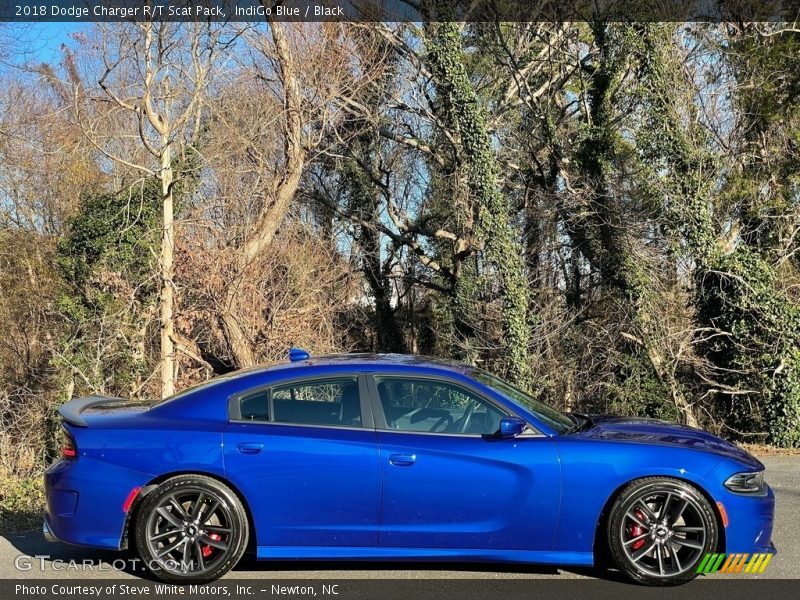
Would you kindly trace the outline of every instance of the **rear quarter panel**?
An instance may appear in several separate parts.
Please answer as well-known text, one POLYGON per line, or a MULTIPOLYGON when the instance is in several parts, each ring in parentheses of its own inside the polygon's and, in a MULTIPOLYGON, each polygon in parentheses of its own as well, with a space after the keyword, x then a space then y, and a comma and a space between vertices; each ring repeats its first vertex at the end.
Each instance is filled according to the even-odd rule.
POLYGON ((46 471, 47 511, 50 525, 57 537, 67 542, 109 548, 120 548, 127 517, 123 506, 132 489, 144 486, 157 478, 182 472, 204 473, 224 478, 224 467, 221 449, 224 423, 202 419, 174 421, 146 413, 138 416, 87 418, 88 427, 64 426, 77 444, 78 457, 73 461, 59 461, 46 471))

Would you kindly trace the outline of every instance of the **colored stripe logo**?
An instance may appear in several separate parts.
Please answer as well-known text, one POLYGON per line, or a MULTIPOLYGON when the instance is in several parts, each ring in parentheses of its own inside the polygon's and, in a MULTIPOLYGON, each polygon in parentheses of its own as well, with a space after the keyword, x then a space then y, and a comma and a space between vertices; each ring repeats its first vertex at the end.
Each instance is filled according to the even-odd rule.
POLYGON ((731 554, 719 553, 707 553, 699 565, 696 572, 699 574, 724 573, 743 573, 755 574, 764 572, 773 555, 769 553, 756 553, 751 555, 746 553, 735 553, 731 554))

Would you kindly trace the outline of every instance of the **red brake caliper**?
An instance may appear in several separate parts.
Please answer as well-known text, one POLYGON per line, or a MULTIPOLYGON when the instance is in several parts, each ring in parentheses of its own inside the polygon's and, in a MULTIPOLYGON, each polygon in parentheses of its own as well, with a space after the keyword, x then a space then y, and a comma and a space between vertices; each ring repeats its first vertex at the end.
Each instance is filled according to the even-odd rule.
MULTIPOLYGON (((644 534, 645 530, 641 525, 635 523, 630 527, 629 532, 630 539, 633 539, 644 534)), ((643 538, 638 540, 632 544, 632 550, 636 550, 640 548, 645 544, 646 540, 643 538)), ((637 518, 643 522, 647 519, 640 509, 636 509, 635 513, 637 518)))
MULTIPOLYGON (((201 550, 203 557, 207 557, 211 555, 212 551, 212 547, 209 545, 205 545, 201 550)), ((219 541, 222 539, 220 535, 215 533, 211 533, 207 536, 211 539, 215 541, 219 541)))

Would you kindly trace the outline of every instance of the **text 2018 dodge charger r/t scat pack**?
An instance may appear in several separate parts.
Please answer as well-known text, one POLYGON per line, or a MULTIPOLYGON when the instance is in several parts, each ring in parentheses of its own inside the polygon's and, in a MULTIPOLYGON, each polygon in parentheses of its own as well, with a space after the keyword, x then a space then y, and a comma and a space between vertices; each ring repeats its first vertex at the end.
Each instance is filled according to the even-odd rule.
POLYGON ((44 527, 47 538, 102 548, 135 547, 146 565, 162 580, 204 582, 221 576, 235 565, 249 545, 260 559, 397 559, 510 562, 591 565, 605 555, 634 580, 661 585, 691 580, 706 552, 772 553, 774 495, 763 479, 763 464, 738 447, 700 430, 654 420, 562 414, 486 372, 455 362, 401 355, 347 355, 312 358, 295 348, 289 362, 220 377, 150 406, 134 406, 114 399, 91 397, 71 401, 60 408, 66 440, 62 458, 46 474, 47 513, 44 527))

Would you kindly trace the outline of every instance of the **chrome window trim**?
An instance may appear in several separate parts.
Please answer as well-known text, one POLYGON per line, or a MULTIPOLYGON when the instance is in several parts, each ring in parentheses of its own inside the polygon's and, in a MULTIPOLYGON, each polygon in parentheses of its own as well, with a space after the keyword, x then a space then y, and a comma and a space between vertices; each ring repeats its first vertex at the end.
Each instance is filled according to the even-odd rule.
POLYGON ((356 431, 366 431, 375 432, 375 428, 337 425, 313 424, 294 423, 275 421, 254 421, 238 419, 229 419, 227 423, 235 424, 272 427, 276 426, 299 427, 349 430, 356 431))
POLYGON ((521 434, 512 438, 501 438, 492 434, 473 434, 455 433, 433 432, 408 431, 393 429, 376 429, 375 431, 379 433, 389 433, 410 435, 460 437, 473 439, 496 440, 502 440, 526 438, 547 438, 547 436, 530 428, 530 425, 527 430, 521 434))

